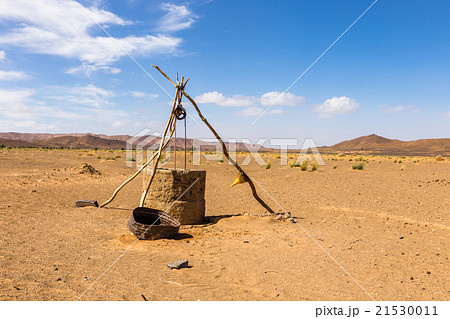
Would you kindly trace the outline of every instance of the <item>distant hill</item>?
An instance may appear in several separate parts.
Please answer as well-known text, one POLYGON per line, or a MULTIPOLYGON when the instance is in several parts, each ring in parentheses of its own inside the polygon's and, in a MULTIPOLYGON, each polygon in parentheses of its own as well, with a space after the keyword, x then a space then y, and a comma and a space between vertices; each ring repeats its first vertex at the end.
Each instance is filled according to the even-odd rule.
POLYGON ((404 141, 393 139, 384 138, 373 133, 372 135, 364 136, 339 143, 329 147, 320 147, 319 150, 323 153, 348 153, 367 154, 390 155, 413 156, 435 156, 439 155, 446 156, 450 156, 450 138, 434 139, 426 139, 411 141, 404 141))
MULTIPOLYGON (((21 133, 7 132, 9 133, 0 133, 0 145, 15 147, 44 147, 59 148, 82 149, 92 149, 96 148, 103 149, 125 149, 127 146, 125 142, 133 138, 132 144, 134 148, 147 148, 151 146, 158 149, 161 140, 159 137, 148 135, 135 138, 128 135, 114 135, 110 136, 102 134, 78 133, 71 134, 21 133)), ((221 148, 218 142, 207 142, 197 140, 201 146, 201 151, 214 151, 221 148)), ((177 150, 183 150, 185 146, 184 138, 178 137, 176 141, 177 150)), ((237 143, 235 151, 239 152, 244 151, 248 151, 247 145, 243 143, 237 143)), ((193 139, 188 138, 186 141, 186 147, 189 151, 195 143, 193 139)), ((275 151, 272 149, 261 147, 258 151, 275 151)), ((175 139, 173 137, 168 146, 174 147, 175 143, 175 139)), ((225 143, 228 148, 230 148, 228 143, 225 143)))
POLYGON ((35 144, 42 145, 49 147, 54 147, 58 148, 62 147, 67 148, 90 148, 113 149, 118 149, 125 148, 126 144, 124 141, 112 139, 107 139, 94 135, 86 135, 84 136, 61 136, 43 140, 39 141, 34 141, 35 144))
POLYGON ((364 136, 347 141, 341 142, 332 146, 331 148, 342 149, 353 150, 370 149, 382 147, 387 147, 402 141, 385 138, 374 134, 370 135, 364 136))
MULTIPOLYGON (((327 147, 328 146, 319 147, 320 152, 333 154, 340 153, 411 156, 450 156, 450 138, 432 139, 426 139, 411 141, 404 141, 382 137, 375 134, 366 136, 363 136, 327 147)), ((0 145, 15 147, 43 147, 85 149, 91 149, 95 148, 104 149, 126 149, 126 141, 130 140, 133 136, 125 135, 111 135, 83 133, 68 134, 24 133, 19 133, 10 132, 6 133, 0 133, 0 145)), ((150 144, 157 148, 160 142, 160 138, 155 136, 144 136, 135 138, 134 137, 133 148, 148 148, 150 144)), ((214 151, 221 148, 217 142, 207 142, 201 141, 201 151, 214 151)), ((247 144, 242 143, 237 143, 235 152, 248 152, 247 144)), ((182 150, 185 146, 183 138, 178 137, 176 141, 177 149, 182 150)), ((194 139, 186 139, 186 147, 189 151, 193 147, 194 139)), ((258 151, 267 152, 276 152, 276 149, 262 147, 258 151)), ((168 145, 172 147, 176 144, 173 138, 168 145)), ((228 148, 231 146, 227 143, 225 143, 228 148)))

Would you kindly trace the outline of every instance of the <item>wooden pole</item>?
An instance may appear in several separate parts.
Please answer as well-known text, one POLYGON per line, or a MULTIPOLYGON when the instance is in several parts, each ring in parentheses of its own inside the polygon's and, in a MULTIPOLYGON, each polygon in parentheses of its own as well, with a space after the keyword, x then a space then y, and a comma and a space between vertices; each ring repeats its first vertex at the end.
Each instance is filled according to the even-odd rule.
MULTIPOLYGON (((230 157, 226 147, 220 136, 218 134, 202 114, 195 101, 185 92, 183 87, 180 91, 191 103, 193 105, 201 119, 211 131, 219 142, 221 144, 223 152, 226 158, 232 163, 242 176, 246 182, 248 182, 252 192, 253 196, 258 202, 260 204, 268 211, 273 214, 276 214, 259 196, 253 183, 251 179, 239 165, 230 157)), ((159 67, 154 65, 154 67, 164 76, 176 87, 178 87, 174 83, 159 67)))
POLYGON ((164 130, 164 132, 161 137, 160 146, 155 160, 154 161, 152 174, 150 178, 146 188, 145 188, 140 201, 140 207, 144 207, 143 206, 152 182, 156 173, 156 172, 161 155, 166 135, 168 130, 172 123, 172 121, 176 121, 176 118, 174 114, 175 109, 177 100, 178 93, 181 87, 176 86, 176 91, 172 109, 170 114, 169 119, 164 130))

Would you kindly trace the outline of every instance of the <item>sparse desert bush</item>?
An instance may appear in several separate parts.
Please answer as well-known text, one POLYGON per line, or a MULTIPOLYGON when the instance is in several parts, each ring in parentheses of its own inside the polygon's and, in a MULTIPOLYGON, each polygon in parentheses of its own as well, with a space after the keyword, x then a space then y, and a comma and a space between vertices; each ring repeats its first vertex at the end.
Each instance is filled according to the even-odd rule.
POLYGON ((440 155, 439 155, 435 157, 435 160, 438 161, 442 161, 445 159, 440 155))
POLYGON ((307 160, 304 160, 300 166, 301 171, 305 171, 307 170, 308 162, 307 160))
POLYGON ((104 160, 115 160, 115 158, 113 157, 108 157, 104 160))
POLYGON ((352 157, 351 159, 350 157, 349 162, 353 161, 352 157))
POLYGON ((397 163, 397 160, 394 160, 394 163, 397 163))
POLYGON ((100 154, 98 157, 97 155, 97 159, 101 159, 101 158, 100 154))
POLYGON ((164 159, 160 159, 160 163, 166 163, 170 161, 170 157, 169 156, 167 157, 162 158, 164 159))
POLYGON ((271 167, 271 161, 269 160, 266 164, 265 168, 268 169, 272 168, 271 167))
POLYGON ((126 161, 129 162, 135 162, 135 159, 131 157, 132 158, 126 158, 126 161))
POLYGON ((402 163, 402 160, 399 160, 398 163, 402 163))
POLYGON ((336 156, 343 157, 346 155, 344 153, 340 153, 336 156))
POLYGON ((313 162, 311 168, 312 171, 316 171, 318 167, 317 168, 317 163, 315 162, 313 162))
POLYGON ((120 155, 116 155, 114 158, 117 159, 122 157, 120 155))
POLYGON ((352 169, 355 170, 363 170, 364 168, 364 164, 362 163, 358 163, 360 164, 352 165, 352 169))
POLYGON ((333 169, 335 169, 339 166, 337 165, 335 165, 334 164, 333 169))
POLYGON ((223 163, 223 159, 219 159, 218 162, 223 163))
POLYGON ((85 155, 87 156, 93 156, 95 154, 89 153, 87 154, 85 155))
POLYGON ((295 167, 299 167, 302 165, 296 161, 289 161, 289 165, 291 168, 295 167))

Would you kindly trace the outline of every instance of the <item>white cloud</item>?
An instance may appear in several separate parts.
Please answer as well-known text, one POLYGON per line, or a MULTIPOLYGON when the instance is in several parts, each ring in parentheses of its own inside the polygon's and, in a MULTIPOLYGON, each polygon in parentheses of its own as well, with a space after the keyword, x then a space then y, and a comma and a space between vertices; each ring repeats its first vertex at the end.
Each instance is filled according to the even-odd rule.
POLYGON ((111 123, 117 123, 121 121, 125 121, 129 119, 129 114, 123 111, 115 109, 107 99, 112 93, 106 90, 92 86, 84 86, 86 87, 62 88, 58 88, 72 94, 68 96, 73 98, 56 97, 57 103, 61 103, 63 106, 57 104, 51 105, 37 99, 35 90, 30 89, 0 90, 0 124, 3 130, 26 129, 32 131, 52 130, 58 126, 67 129, 68 126, 83 123, 83 127, 88 124, 96 128, 102 125, 107 128, 111 126, 111 123))
POLYGON ((86 74, 89 78, 93 72, 100 70, 104 71, 105 73, 116 74, 120 73, 121 69, 113 67, 105 66, 100 66, 92 65, 85 63, 82 64, 82 65, 68 69, 65 73, 72 74, 86 74))
POLYGON ((449 112, 445 114, 447 117, 450 117, 450 112, 449 112))
POLYGON ((194 98, 197 103, 205 104, 209 103, 212 104, 216 104, 220 106, 229 106, 233 107, 250 106, 255 104, 258 100, 257 98, 252 96, 236 95, 232 97, 225 97, 223 94, 216 91, 211 91, 213 92, 208 92, 194 98))
MULTIPOLYGON (((76 2, 56 0, 37 1, 17 0, 13 1, 7 0, 0 0, 0 23, 13 22, 15 27, 8 33, 3 31, 0 37, 0 44, 25 48, 31 53, 55 55, 70 58, 76 58, 83 63, 82 67, 69 70, 68 73, 74 73, 84 68, 88 71, 102 70, 113 73, 120 69, 105 68, 127 54, 108 36, 92 36, 89 32, 93 30, 98 32, 98 27, 91 17, 106 28, 110 25, 126 26, 132 23, 119 17, 112 13, 92 6, 80 8, 76 2)), ((174 53, 182 39, 165 35, 129 36, 115 39, 128 53, 134 55, 167 54, 174 53)))
POLYGON ((254 96, 236 95, 229 97, 224 96, 223 94, 216 91, 211 91, 213 92, 208 92, 196 97, 195 98, 196 102, 204 104, 216 104, 220 106, 230 106, 237 107, 248 106, 252 106, 259 102, 261 104, 267 106, 271 105, 280 106, 295 106, 299 105, 304 102, 305 98, 300 96, 297 96, 291 93, 287 93, 283 95, 279 92, 269 92, 264 94, 259 98, 254 96))
POLYGON ((172 32, 190 28, 195 21, 198 17, 191 12, 185 5, 178 5, 166 3, 161 4, 161 9, 167 12, 160 21, 158 26, 157 31, 168 32, 172 32))
POLYGON ((6 54, 4 50, 0 50, 0 62, 3 62, 6 58, 6 54))
POLYGON ((30 76, 25 73, 21 71, 6 71, 0 70, 0 81, 10 81, 25 80, 30 78, 30 76))
POLYGON ((384 104, 383 105, 379 105, 379 109, 380 107, 383 111, 384 112, 389 113, 393 113, 405 111, 415 112, 419 112, 420 110, 415 107, 416 106, 410 105, 405 106, 403 105, 399 105, 395 107, 392 107, 388 105, 384 104))
MULTIPOLYGON (((263 114, 264 113, 264 109, 259 107, 254 106, 246 109, 236 114, 239 116, 249 117, 250 116, 258 116, 263 114)), ((274 110, 267 111, 265 114, 267 115, 272 114, 276 114, 276 115, 285 113, 280 109, 272 109, 274 110)))
POLYGON ((32 117, 35 110, 28 105, 29 99, 34 93, 34 90, 30 89, 26 89, 6 90, 0 89, 0 117, 5 118, 15 118, 20 119, 32 117))
POLYGON ((156 94, 150 94, 140 91, 131 91, 129 94, 134 97, 137 98, 154 99, 158 97, 160 95, 156 94))
POLYGON ((272 105, 275 106, 297 106, 302 104, 305 100, 305 98, 301 96, 297 96, 293 94, 288 92, 284 94, 281 92, 272 91, 274 92, 269 92, 262 95, 260 99, 260 103, 263 105, 268 106, 272 105))
POLYGON ((147 95, 143 92, 139 91, 134 91, 130 92, 130 95, 137 98, 143 98, 147 95))
POLYGON ((353 99, 343 96, 341 97, 335 97, 328 99, 323 103, 318 105, 313 106, 313 111, 317 113, 322 117, 331 117, 335 114, 343 114, 352 113, 358 111, 360 105, 353 99))
POLYGON ((114 92, 100 88, 91 84, 86 86, 64 87, 54 87, 50 88, 53 93, 57 93, 47 97, 48 98, 69 103, 78 105, 91 106, 98 108, 109 105, 113 105, 113 103, 108 99, 116 95, 114 92))
POLYGON ((285 113, 287 112, 285 112, 281 109, 277 108, 279 109, 274 109, 267 112, 265 113, 268 114, 274 114, 276 115, 285 113))
POLYGON ((20 129, 31 129, 35 131, 51 131, 57 129, 57 126, 56 126, 52 124, 47 124, 39 123, 35 121, 31 120, 27 120, 29 121, 16 121, 12 122, 13 126, 20 129))

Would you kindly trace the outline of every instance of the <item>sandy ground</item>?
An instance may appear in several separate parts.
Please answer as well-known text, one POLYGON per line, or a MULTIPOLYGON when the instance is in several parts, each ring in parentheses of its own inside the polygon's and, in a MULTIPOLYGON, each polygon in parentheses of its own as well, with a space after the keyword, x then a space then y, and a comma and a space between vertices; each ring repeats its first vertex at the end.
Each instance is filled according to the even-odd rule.
POLYGON ((2 149, 0 153, 0 300, 76 300, 95 282, 91 289, 82 296, 83 300, 160 300, 370 300, 370 296, 377 300, 449 300, 449 266, 450 160, 439 162, 425 158, 403 158, 401 163, 393 163, 400 158, 365 157, 368 161, 362 171, 351 170, 350 157, 325 156, 326 165, 313 172, 281 165, 274 155, 266 155, 273 165, 268 170, 253 162, 244 169, 279 203, 274 202, 259 188, 260 195, 278 212, 282 212, 281 206, 296 217, 298 224, 269 217, 257 217, 265 212, 251 196, 248 185, 242 184, 230 189, 236 175, 235 169, 224 163, 203 161, 199 168, 207 170, 206 204, 208 216, 218 216, 213 223, 194 226, 181 226, 179 237, 173 240, 138 241, 98 281, 94 281, 136 241, 125 226, 132 210, 138 205, 142 179, 137 177, 108 208, 74 208, 74 201, 81 198, 105 201, 118 185, 136 170, 125 166, 125 153, 120 151, 38 150, 2 149), (78 174, 72 167, 78 167, 85 161, 100 171, 101 175, 78 174), (188 258, 191 269, 169 270, 166 263, 188 258), (117 155, 122 157, 114 160, 104 160, 117 155))

